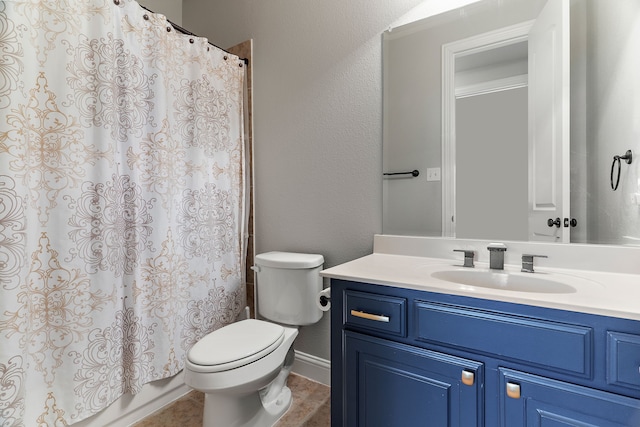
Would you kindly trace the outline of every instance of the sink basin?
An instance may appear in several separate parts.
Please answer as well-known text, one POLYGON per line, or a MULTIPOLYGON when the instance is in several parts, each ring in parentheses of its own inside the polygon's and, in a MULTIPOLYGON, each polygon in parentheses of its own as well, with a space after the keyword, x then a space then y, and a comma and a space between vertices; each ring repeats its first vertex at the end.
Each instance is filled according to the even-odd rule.
POLYGON ((555 280, 537 276, 538 273, 516 273, 492 271, 470 270, 454 270, 438 271, 431 274, 433 278, 468 286, 532 293, 558 293, 563 294, 576 292, 575 288, 567 284, 555 280))

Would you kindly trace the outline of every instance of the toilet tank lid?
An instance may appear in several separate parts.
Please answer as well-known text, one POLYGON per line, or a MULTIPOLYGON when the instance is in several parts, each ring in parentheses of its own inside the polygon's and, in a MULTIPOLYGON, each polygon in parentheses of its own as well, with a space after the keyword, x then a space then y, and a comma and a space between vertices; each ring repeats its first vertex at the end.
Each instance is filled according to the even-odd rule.
POLYGON ((318 267, 324 263, 324 259, 322 255, 316 254, 295 253, 289 252, 279 252, 275 251, 256 255, 255 260, 255 264, 260 266, 281 268, 286 269, 302 269, 318 267))

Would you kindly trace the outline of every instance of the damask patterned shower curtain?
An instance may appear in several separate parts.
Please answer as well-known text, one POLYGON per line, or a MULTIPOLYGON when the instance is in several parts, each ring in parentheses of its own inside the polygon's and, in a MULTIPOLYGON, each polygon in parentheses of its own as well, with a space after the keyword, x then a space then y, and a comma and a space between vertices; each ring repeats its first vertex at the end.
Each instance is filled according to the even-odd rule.
POLYGON ((74 423, 100 411, 124 393, 137 393, 143 384, 177 374, 183 368, 186 351, 203 335, 234 320, 244 307, 245 175, 243 128, 244 66, 238 58, 209 45, 205 39, 178 34, 162 15, 146 12, 133 0, 7 0, 0 2, 0 426, 60 426, 74 423))

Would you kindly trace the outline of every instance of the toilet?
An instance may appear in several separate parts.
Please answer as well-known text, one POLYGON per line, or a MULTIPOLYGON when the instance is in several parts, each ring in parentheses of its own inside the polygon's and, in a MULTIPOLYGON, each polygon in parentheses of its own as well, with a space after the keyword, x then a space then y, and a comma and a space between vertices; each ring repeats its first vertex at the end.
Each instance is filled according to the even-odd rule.
POLYGON ((320 320, 322 313, 315 300, 322 287, 322 279, 319 273, 324 263, 323 255, 282 252, 268 252, 256 256, 253 268, 257 275, 257 304, 259 316, 266 320, 247 319, 229 325, 212 332, 201 339, 188 352, 184 368, 185 384, 205 394, 203 427, 270 427, 290 408, 292 399, 291 392, 286 383, 294 361, 293 343, 301 326, 313 324, 320 320))

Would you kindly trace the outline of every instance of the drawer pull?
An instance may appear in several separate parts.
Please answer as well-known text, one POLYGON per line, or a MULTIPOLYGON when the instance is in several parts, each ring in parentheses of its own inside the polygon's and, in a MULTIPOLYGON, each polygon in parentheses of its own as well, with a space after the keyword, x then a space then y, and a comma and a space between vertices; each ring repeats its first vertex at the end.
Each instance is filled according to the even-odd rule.
POLYGON ((384 322, 388 323, 389 321, 389 316, 379 315, 363 312, 364 311, 351 310, 351 314, 352 316, 380 322, 384 322))
POLYGON ((508 397, 515 399, 519 399, 521 395, 520 392, 520 386, 519 384, 511 383, 507 383, 506 386, 506 393, 508 397))
POLYGON ((473 386, 475 378, 475 374, 474 373, 469 371, 463 370, 462 372, 461 379, 462 383, 468 386, 473 386))

